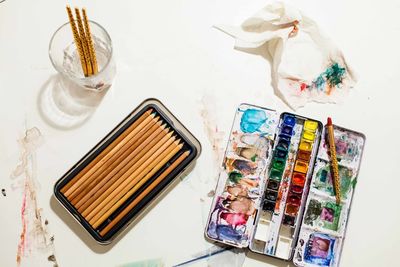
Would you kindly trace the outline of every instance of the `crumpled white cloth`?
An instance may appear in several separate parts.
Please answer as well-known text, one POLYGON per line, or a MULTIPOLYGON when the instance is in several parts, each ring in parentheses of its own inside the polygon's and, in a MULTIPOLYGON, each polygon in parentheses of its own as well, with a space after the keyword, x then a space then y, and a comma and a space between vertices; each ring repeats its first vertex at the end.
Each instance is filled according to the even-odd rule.
POLYGON ((346 62, 342 53, 331 40, 320 31, 316 23, 297 9, 279 1, 271 3, 247 20, 239 27, 220 25, 214 27, 236 38, 235 48, 250 53, 260 54, 270 59, 272 65, 271 69, 272 83, 276 94, 284 100, 291 108, 296 109, 303 106, 308 102, 333 103, 342 102, 356 82, 356 78, 352 69, 346 62))

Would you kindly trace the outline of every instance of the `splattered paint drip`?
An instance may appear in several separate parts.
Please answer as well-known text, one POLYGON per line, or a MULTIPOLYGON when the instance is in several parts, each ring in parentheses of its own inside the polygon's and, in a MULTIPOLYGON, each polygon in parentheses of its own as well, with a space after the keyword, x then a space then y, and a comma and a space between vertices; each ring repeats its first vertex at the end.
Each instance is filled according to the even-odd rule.
MULTIPOLYGON (((208 140, 212 146, 212 149, 214 154, 214 158, 215 162, 219 165, 221 163, 223 154, 223 148, 222 143, 224 135, 224 132, 220 131, 217 124, 215 115, 217 111, 215 100, 206 96, 202 98, 201 105, 200 113, 203 120, 204 131, 206 132, 208 140)), ((218 168, 215 169, 218 171, 218 168)))
POLYGON ((38 128, 35 127, 27 130, 25 135, 22 139, 18 140, 22 149, 20 158, 20 162, 11 175, 12 178, 21 177, 23 180, 23 197, 21 211, 22 228, 17 249, 17 255, 16 257, 17 265, 20 266, 23 258, 28 256, 35 252, 41 252, 47 255, 46 260, 54 266, 59 266, 55 257, 54 240, 54 236, 50 235, 47 229, 48 221, 42 222, 42 211, 38 206, 36 193, 37 189, 36 169, 37 165, 36 160, 36 150, 40 143, 42 138, 41 134, 38 128))
MULTIPOLYGON (((211 179, 207 179, 204 183, 207 184, 209 183, 214 184, 218 177, 218 173, 220 164, 222 160, 223 152, 223 148, 222 143, 224 135, 224 132, 220 131, 218 126, 216 117, 217 109, 214 97, 207 95, 202 97, 200 105, 200 114, 202 118, 204 130, 207 136, 207 138, 212 147, 212 149, 214 156, 214 160, 215 164, 213 170, 214 173, 211 175, 211 179)), ((215 193, 213 189, 209 189, 211 190, 207 193, 207 197, 213 197, 215 193)), ((202 197, 201 199, 202 203, 204 201, 202 197)))
POLYGON ((313 80, 311 84, 301 83, 300 88, 301 91, 310 90, 316 90, 320 92, 325 92, 329 96, 334 88, 340 88, 345 77, 346 72, 346 68, 342 67, 336 62, 331 64, 328 68, 315 79, 313 80))

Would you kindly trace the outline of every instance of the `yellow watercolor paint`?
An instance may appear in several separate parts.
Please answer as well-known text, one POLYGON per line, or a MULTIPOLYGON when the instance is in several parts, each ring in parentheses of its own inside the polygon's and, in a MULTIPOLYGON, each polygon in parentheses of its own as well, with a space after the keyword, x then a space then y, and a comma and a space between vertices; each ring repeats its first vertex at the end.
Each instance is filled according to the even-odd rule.
POLYGON ((315 137, 315 133, 312 132, 307 130, 305 130, 303 131, 303 135, 302 137, 307 140, 312 141, 314 141, 315 137))
POLYGON ((302 139, 300 143, 299 148, 301 150, 307 151, 311 151, 312 149, 312 143, 306 140, 302 139))
POLYGON ((306 120, 304 123, 304 129, 310 131, 314 133, 316 131, 318 127, 318 123, 315 121, 310 120, 306 120))
POLYGON ((308 163, 304 162, 300 160, 297 160, 295 164, 295 166, 294 170, 297 172, 303 173, 307 173, 308 167, 308 163))

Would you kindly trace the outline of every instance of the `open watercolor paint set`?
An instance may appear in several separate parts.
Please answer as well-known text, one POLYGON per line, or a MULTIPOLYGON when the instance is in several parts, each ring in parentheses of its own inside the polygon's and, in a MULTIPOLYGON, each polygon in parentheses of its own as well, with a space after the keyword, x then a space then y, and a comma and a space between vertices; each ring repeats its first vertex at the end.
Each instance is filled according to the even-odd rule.
POLYGON ((340 201, 336 202, 332 170, 331 157, 327 134, 327 126, 316 120, 289 113, 279 114, 273 110, 242 103, 237 110, 224 158, 223 164, 205 231, 206 236, 211 240, 242 248, 248 247, 251 251, 285 260, 292 260, 296 266, 337 266, 340 259, 349 213, 362 155, 365 139, 363 134, 333 125, 334 139, 340 184, 340 201))

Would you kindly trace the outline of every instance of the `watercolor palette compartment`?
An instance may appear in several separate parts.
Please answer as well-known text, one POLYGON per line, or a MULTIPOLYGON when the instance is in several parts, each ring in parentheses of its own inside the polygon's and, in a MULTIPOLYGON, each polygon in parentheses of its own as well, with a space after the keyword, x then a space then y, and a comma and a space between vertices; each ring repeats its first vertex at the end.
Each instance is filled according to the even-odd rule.
POLYGON ((54 187, 54 193, 56 198, 67 210, 87 231, 99 244, 108 244, 142 214, 145 209, 150 207, 153 202, 163 194, 174 181, 185 172, 190 171, 201 152, 201 146, 199 142, 161 102, 156 99, 148 99, 143 102, 90 151, 63 176, 57 182, 54 187))
MULTIPOLYGON (((325 131, 322 123, 316 120, 289 113, 283 113, 278 115, 276 111, 248 104, 241 104, 237 110, 227 146, 222 169, 217 185, 213 202, 205 231, 205 235, 211 240, 242 248, 247 247, 254 252, 292 261, 299 266, 334 266, 333 262, 338 262, 341 247, 337 239, 340 234, 342 239, 349 210, 335 204, 335 198, 330 173, 330 159, 326 150, 325 131), (312 255, 310 247, 314 243, 329 242, 322 239, 326 234, 332 247, 331 261, 314 261, 310 264, 312 255), (321 226, 325 231, 320 231, 321 226)), ((357 136, 354 132, 335 126, 335 134, 341 180, 342 200, 350 205, 352 191, 355 185, 354 180, 357 174, 363 146, 356 142, 347 142, 357 136), (353 160, 352 153, 358 155, 358 161, 353 160), (349 166, 348 162, 354 164, 349 166)))
POLYGON ((324 129, 311 182, 309 196, 306 203, 305 210, 293 261, 298 266, 338 266, 345 236, 354 190, 356 185, 361 162, 362 154, 365 143, 365 136, 360 133, 334 125, 335 146, 336 146, 338 165, 339 169, 341 201, 339 204, 336 203, 330 164, 329 144, 326 127, 324 129))

